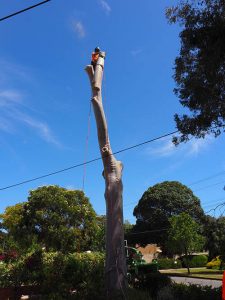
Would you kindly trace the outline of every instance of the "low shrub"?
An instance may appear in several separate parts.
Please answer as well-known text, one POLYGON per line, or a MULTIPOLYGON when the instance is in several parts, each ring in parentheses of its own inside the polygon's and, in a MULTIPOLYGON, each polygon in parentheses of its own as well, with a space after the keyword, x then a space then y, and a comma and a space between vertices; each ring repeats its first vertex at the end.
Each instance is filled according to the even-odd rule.
POLYGON ((100 253, 74 253, 65 255, 60 252, 53 252, 47 253, 38 251, 38 252, 29 253, 15 262, 10 264, 2 263, 0 265, 0 287, 13 287, 23 285, 39 285, 42 293, 42 299, 48 300, 67 299, 83 299, 87 300, 96 298, 100 300, 104 290, 104 255, 100 253))
POLYGON ((9 285, 10 279, 9 268, 6 263, 2 262, 0 264, 0 288, 8 287, 9 285))
POLYGON ((213 288, 209 286, 189 285, 181 284, 177 284, 173 283, 173 284, 164 288, 159 291, 157 296, 157 300, 221 300, 221 288, 213 288))
POLYGON ((157 296, 158 291, 167 286, 171 285, 171 279, 167 276, 164 274, 162 274, 159 272, 155 273, 152 273, 148 274, 142 278, 143 279, 139 281, 138 286, 139 289, 144 290, 149 292, 150 296, 155 297, 157 296))
POLYGON ((104 287, 104 255, 99 253, 76 253, 65 255, 58 253, 49 253, 44 255, 43 272, 43 281, 42 288, 43 294, 50 294, 52 295, 57 293, 66 299, 85 299, 87 300, 97 298, 98 300, 103 293, 104 287))
POLYGON ((222 292, 221 293, 221 288, 213 288, 209 286, 202 286, 191 284, 192 285, 178 284, 173 284, 172 287, 172 294, 174 295, 175 299, 190 300, 221 300, 221 296, 222 292))
POLYGON ((182 266, 181 262, 180 260, 176 260, 168 258, 162 258, 158 259, 158 265, 160 270, 165 269, 174 269, 181 268, 182 266))
POLYGON ((131 288, 129 288, 127 292, 127 296, 126 299, 131 300, 150 300, 152 299, 147 291, 143 291, 131 288))
MULTIPOLYGON (((173 294, 173 293, 171 285, 165 287, 159 291, 158 292, 157 296, 157 300, 176 300, 173 294)), ((179 300, 181 300, 180 298, 179 300)))
POLYGON ((189 256, 186 258, 187 257, 183 257, 182 262, 183 267, 187 267, 187 259, 189 263, 189 267, 193 268, 196 267, 205 267, 207 263, 208 259, 209 258, 205 255, 196 255, 194 256, 189 256))
POLYGON ((206 267, 209 269, 218 269, 223 265, 222 263, 221 256, 218 256, 214 258, 206 264, 206 267))

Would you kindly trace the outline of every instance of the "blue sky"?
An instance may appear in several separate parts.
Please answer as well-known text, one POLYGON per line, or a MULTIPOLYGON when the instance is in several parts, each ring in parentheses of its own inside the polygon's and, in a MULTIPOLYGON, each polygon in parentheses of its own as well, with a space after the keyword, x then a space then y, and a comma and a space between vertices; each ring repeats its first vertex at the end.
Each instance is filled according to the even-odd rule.
MULTIPOLYGON (((174 60, 179 51, 179 27, 167 23, 165 16, 165 8, 178 2, 170 0, 151 1, 147 0, 95 0, 71 1, 53 0, 48 3, 0 23, 1 46, 0 51, 0 128, 1 174, 0 187, 6 186, 76 164, 84 161, 85 143, 88 125, 88 114, 91 94, 87 76, 84 71, 85 65, 89 63, 92 49, 98 45, 107 52, 103 90, 103 99, 107 116, 112 149, 116 151, 175 130, 173 114, 185 112, 173 92, 176 83, 172 80, 174 60)), ((133 209, 143 193, 148 187, 166 180, 177 180, 191 187, 207 211, 225 200, 224 184, 225 180, 224 135, 216 139, 210 136, 203 140, 192 140, 188 143, 175 148, 168 138, 116 155, 124 164, 123 182, 124 186, 124 218, 134 222, 133 209), (194 185, 192 183, 212 176, 214 177, 194 185)), ((82 189, 83 166, 57 175, 6 190, 0 191, 0 213, 8 206, 27 200, 28 191, 42 185, 57 184, 64 187, 78 189, 82 189)), ((102 176, 102 162, 98 161, 86 167, 85 191, 97 213, 105 214, 104 183, 102 176)), ((38 2, 32 1, 0 0, 0 18, 38 2)), ((88 160, 99 156, 95 122, 92 112, 88 156, 88 160)))

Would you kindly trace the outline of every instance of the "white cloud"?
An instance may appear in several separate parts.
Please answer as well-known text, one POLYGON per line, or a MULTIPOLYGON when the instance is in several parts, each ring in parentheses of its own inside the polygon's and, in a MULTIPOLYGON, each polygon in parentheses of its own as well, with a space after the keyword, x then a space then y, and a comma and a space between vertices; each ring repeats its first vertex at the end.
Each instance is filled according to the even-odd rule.
POLYGON ((14 129, 12 125, 6 118, 2 117, 0 119, 0 130, 3 131, 7 132, 8 133, 13 133, 14 131, 14 129))
POLYGON ((104 10, 107 15, 110 14, 112 9, 111 8, 109 4, 104 0, 99 0, 99 2, 103 10, 104 10))
POLYGON ((208 147, 213 141, 214 140, 212 136, 207 136, 203 139, 193 139, 189 142, 190 144, 189 150, 188 154, 191 155, 197 154, 208 147))
POLYGON ((19 91, 11 90, 3 90, 1 91, 0 92, 0 107, 5 107, 16 104, 21 103, 22 97, 21 93, 17 92, 19 91))
MULTIPOLYGON (((35 119, 25 114, 20 114, 20 118, 19 119, 31 128, 32 128, 47 142, 60 146, 59 142, 57 141, 48 125, 45 123, 35 119)), ((18 117, 19 113, 17 116, 18 117)))
POLYGON ((157 156, 169 156, 175 153, 176 152, 176 148, 174 144, 173 144, 171 140, 166 140, 168 141, 163 141, 160 146, 153 148, 150 150, 151 153, 156 155, 157 156))
POLYGON ((0 90, 0 105, 1 109, 0 126, 0 130, 10 133, 15 132, 18 127, 18 124, 24 124, 28 127, 36 131, 37 134, 44 140, 49 143, 56 144, 54 145, 60 146, 60 143, 57 141, 48 125, 44 122, 37 119, 33 118, 29 112, 24 112, 24 108, 28 109, 23 102, 23 94, 16 90, 12 90, 6 89, 8 90, 0 90))
POLYGON ((84 26, 81 21, 73 20, 72 23, 72 28, 75 33, 76 33, 79 38, 84 38, 86 34, 84 26))
POLYGON ((160 157, 166 157, 181 154, 185 156, 190 156, 197 155, 204 150, 208 148, 211 143, 213 142, 213 138, 211 136, 207 136, 203 139, 197 139, 193 138, 189 141, 186 143, 181 144, 177 146, 174 145, 171 138, 165 138, 160 141, 157 142, 156 145, 148 149, 148 154, 160 157))
POLYGON ((0 84, 11 83, 13 79, 18 79, 30 82, 33 80, 31 72, 30 73, 29 69, 25 68, 22 66, 17 64, 11 63, 1 58, 0 59, 0 84))

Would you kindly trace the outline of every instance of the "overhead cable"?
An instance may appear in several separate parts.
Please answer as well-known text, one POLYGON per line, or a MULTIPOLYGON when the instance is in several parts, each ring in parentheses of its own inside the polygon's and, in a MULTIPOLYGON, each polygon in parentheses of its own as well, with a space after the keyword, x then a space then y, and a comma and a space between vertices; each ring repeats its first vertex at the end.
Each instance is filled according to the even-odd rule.
POLYGON ((32 9, 36 7, 46 3, 52 0, 46 0, 44 1, 43 1, 34 5, 28 7, 19 11, 13 13, 4 17, 0 18, 0 21, 2 21, 12 17, 14 17, 14 16, 27 11, 32 9))
MULTIPOLYGON (((31 182, 44 178, 54 175, 82 166, 95 162, 102 159, 103 158, 99 157, 88 161, 71 166, 66 168, 51 172, 50 173, 39 176, 29 179, 13 184, 0 188, 0 191, 8 189, 14 187, 26 184, 27 183, 31 182)), ((104 157, 106 157, 114 155, 133 149, 147 144, 161 139, 172 135, 178 132, 179 131, 174 131, 160 136, 143 142, 117 151, 112 153, 112 154, 105 155, 104 157)))

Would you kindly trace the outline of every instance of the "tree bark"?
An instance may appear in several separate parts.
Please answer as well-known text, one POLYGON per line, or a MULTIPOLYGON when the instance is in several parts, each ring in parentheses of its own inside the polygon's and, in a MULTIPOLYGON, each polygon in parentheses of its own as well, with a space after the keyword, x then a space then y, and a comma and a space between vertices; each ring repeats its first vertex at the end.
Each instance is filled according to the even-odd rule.
POLYGON ((105 269, 106 287, 107 299, 126 299, 127 280, 126 259, 125 255, 124 242, 123 219, 122 193, 123 189, 122 180, 122 172, 123 166, 121 162, 116 160, 116 159, 112 153, 104 110, 102 103, 102 97, 101 92, 105 53, 103 52, 99 58, 94 71, 93 66, 89 65, 85 68, 90 80, 92 92, 92 102, 97 126, 98 140, 102 159, 104 168, 103 174, 105 181, 106 218, 106 262, 105 269))
POLYGON ((185 246, 185 254, 187 267, 188 273, 189 276, 190 274, 190 269, 189 265, 188 252, 185 246))

